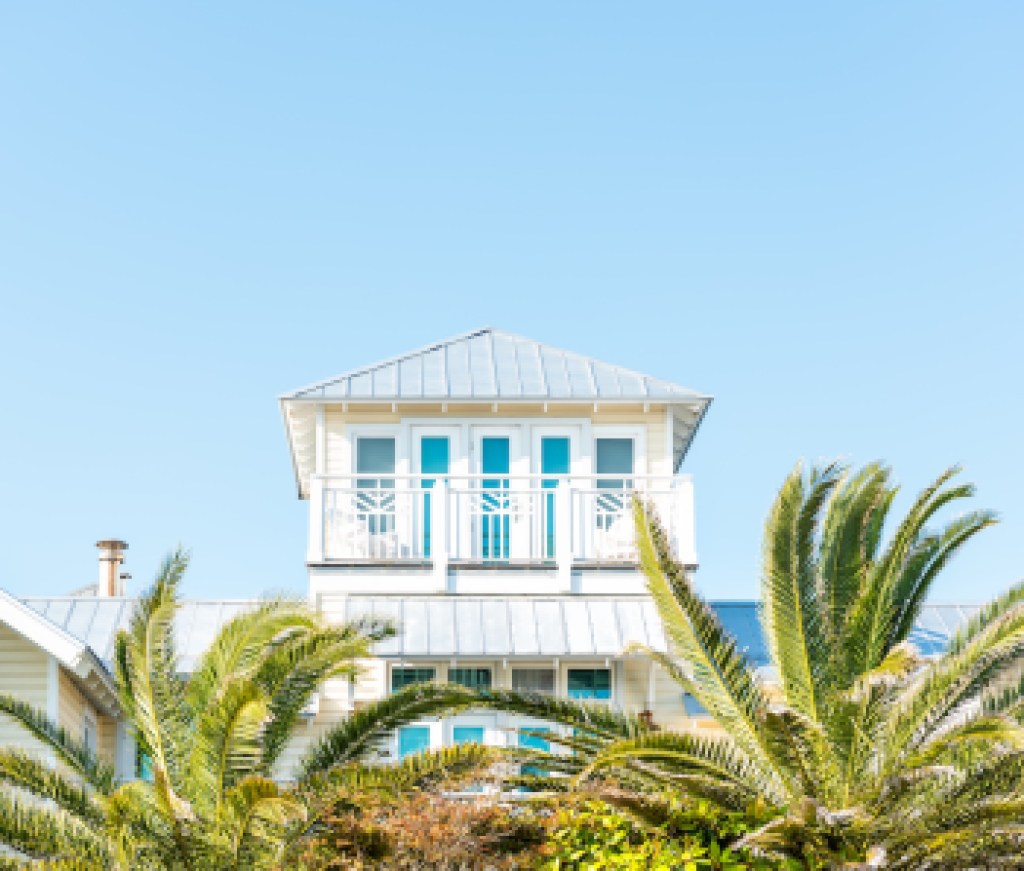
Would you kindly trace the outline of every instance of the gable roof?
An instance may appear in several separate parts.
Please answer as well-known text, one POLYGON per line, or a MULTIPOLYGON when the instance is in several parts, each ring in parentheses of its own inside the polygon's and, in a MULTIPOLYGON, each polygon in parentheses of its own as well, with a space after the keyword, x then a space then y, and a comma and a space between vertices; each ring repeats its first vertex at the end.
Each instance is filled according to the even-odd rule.
POLYGON ((109 669, 85 642, 47 618, 35 609, 5 591, 0 589, 0 621, 51 656, 72 675, 89 697, 108 713, 116 711, 118 707, 116 689, 109 669))
POLYGON ((673 383, 487 326, 366 367, 353 370, 282 395, 281 400, 422 401, 641 401, 707 404, 711 397, 673 383))

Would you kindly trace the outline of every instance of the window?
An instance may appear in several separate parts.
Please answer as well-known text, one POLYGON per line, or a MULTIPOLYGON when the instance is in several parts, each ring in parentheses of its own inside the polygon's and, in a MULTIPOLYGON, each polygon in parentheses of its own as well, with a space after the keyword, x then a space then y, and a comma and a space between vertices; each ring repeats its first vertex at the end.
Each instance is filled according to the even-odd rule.
POLYGON ((95 755, 97 748, 97 729, 95 720, 87 711, 83 716, 82 742, 85 748, 95 755))
POLYGON ((538 693, 548 695, 554 695, 555 679, 554 670, 544 669, 519 669, 513 668, 511 672, 512 686, 513 691, 528 693, 538 693))
POLYGON ((483 726, 455 726, 453 729, 453 744, 458 745, 471 743, 475 743, 479 745, 484 745, 484 737, 485 731, 483 726))
POLYGON ((400 759, 415 754, 420 753, 430 748, 430 726, 410 726, 399 729, 398 753, 400 759))
POLYGON ((568 669, 568 694, 570 698, 581 699, 607 700, 611 698, 611 681, 609 669, 568 669))
MULTIPOLYGON (((531 726, 525 727, 526 731, 533 734, 525 734, 521 730, 518 735, 518 747, 546 752, 550 752, 550 742, 542 736, 550 733, 550 728, 544 727, 531 726)), ((547 769, 532 765, 522 765, 520 771, 522 776, 546 777, 549 773, 547 769)))
POLYGON ((448 668, 448 679, 449 683, 457 684, 472 689, 489 689, 492 684, 491 668, 448 668))
POLYGON ((153 782, 153 773, 152 758, 136 744, 135 765, 135 772, 136 778, 148 782, 153 782))
MULTIPOLYGON (((360 491, 357 497, 357 514, 371 537, 391 533, 395 527, 395 511, 394 480, 395 466, 395 439, 390 437, 359 437, 356 442, 356 472, 358 476, 356 486, 360 491)), ((373 553, 372 556, 386 556, 387 554, 373 553)))
POLYGON ((613 491, 598 495, 595 507, 595 517, 596 525, 599 529, 608 530, 625 514, 628 506, 627 491, 633 487, 632 480, 624 475, 632 476, 634 472, 634 444, 632 438, 597 438, 596 443, 596 454, 595 471, 599 477, 596 483, 599 490, 613 491))
POLYGON ((394 667, 391 672, 392 692, 396 692, 404 688, 415 684, 432 682, 435 678, 435 669, 431 667, 394 667))

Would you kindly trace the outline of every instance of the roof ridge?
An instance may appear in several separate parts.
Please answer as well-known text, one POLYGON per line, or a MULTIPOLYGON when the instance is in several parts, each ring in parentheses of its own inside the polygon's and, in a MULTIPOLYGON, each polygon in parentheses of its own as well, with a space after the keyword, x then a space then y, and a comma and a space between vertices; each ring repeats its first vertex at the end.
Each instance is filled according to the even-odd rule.
POLYGON ((710 396, 655 375, 650 375, 622 365, 601 360, 593 356, 548 343, 517 333, 490 326, 482 326, 397 355, 332 376, 279 395, 280 400, 296 399, 325 389, 342 381, 370 374, 386 367, 399 365, 403 362, 483 335, 499 336, 526 343, 549 350, 590 366, 596 363, 614 372, 616 376, 623 375, 638 379, 646 388, 653 384, 676 391, 683 391, 689 394, 689 400, 711 400, 710 396))

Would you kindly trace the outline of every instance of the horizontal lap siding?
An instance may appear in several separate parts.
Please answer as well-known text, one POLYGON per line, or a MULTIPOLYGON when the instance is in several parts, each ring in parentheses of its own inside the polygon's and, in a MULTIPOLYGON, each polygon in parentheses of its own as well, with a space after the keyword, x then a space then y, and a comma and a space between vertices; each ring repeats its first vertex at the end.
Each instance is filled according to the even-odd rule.
POLYGON ((667 475, 672 474, 671 447, 666 440, 666 426, 667 412, 663 406, 653 407, 645 413, 640 406, 622 407, 598 404, 596 412, 593 405, 550 404, 546 413, 540 405, 512 405, 499 403, 497 413, 483 414, 479 406, 449 405, 446 413, 440 414, 438 406, 400 407, 396 412, 374 409, 360 410, 351 408, 343 412, 340 406, 327 406, 325 412, 326 470, 331 475, 351 474, 350 460, 345 442, 347 425, 399 424, 403 419, 415 422, 418 418, 442 425, 454 420, 470 419, 472 423, 499 424, 523 418, 535 419, 542 425, 557 425, 562 418, 588 419, 595 425, 644 427, 648 461, 646 469, 637 469, 640 474, 667 475))
MULTIPOLYGON (((49 664, 50 656, 4 624, 0 624, 0 694, 11 695, 31 705, 42 712, 47 714, 49 664)), ((0 747, 15 747, 34 753, 46 753, 42 744, 32 737, 19 724, 0 714, 0 747)))

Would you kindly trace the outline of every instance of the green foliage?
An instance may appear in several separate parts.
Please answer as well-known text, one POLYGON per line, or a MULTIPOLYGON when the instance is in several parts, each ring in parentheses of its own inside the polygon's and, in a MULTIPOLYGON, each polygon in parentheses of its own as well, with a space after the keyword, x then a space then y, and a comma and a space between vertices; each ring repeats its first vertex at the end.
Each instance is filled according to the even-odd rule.
MULTIPOLYGON (((777 686, 766 688, 673 555, 667 536, 650 506, 635 502, 639 559, 664 626, 668 652, 648 652, 660 667, 716 719, 722 734, 714 739, 642 729, 587 733, 588 740, 573 748, 576 770, 566 769, 575 788, 586 789, 597 779, 615 781, 624 794, 609 799, 649 825, 664 825, 669 809, 649 797, 664 791, 738 813, 757 802, 768 817, 735 844, 765 859, 814 868, 861 860, 894 868, 953 867, 968 846, 992 865, 1014 863, 1024 849, 1024 728, 1024 584, 989 604, 955 639, 946 655, 925 661, 907 641, 933 581, 966 542, 996 520, 990 512, 969 512, 936 529, 930 527, 941 510, 973 495, 973 487, 955 482, 958 469, 948 469, 920 494, 903 518, 889 522, 896 491, 888 467, 874 463, 855 473, 835 463, 805 473, 799 464, 784 482, 765 525, 762 622, 777 686)), ((579 707, 575 713, 549 712, 548 719, 569 724, 594 713, 579 707)))
MULTIPOLYGON (((35 860, 37 867, 95 869, 255 869, 276 867, 284 855, 316 822, 317 807, 308 793, 279 786, 269 775, 299 720, 299 714, 321 682, 336 675, 354 674, 356 661, 370 655, 372 642, 393 632, 384 624, 328 625, 303 603, 285 600, 267 602, 225 624, 191 676, 181 677, 174 641, 174 622, 179 606, 178 590, 189 559, 179 550, 166 559, 150 591, 138 603, 127 631, 117 637, 114 658, 120 701, 140 748, 152 762, 152 781, 116 784, 111 769, 36 710, 12 698, 0 697, 0 709, 53 751, 64 767, 56 770, 25 754, 0 749, 0 842, 35 860)), ((407 783, 425 782, 433 770, 422 760, 417 770, 403 772, 407 783)), ((453 768, 465 760, 445 759, 441 762, 453 768)), ((305 766, 310 777, 318 773, 315 765, 305 766)))
POLYGON ((745 869, 765 869, 779 866, 738 853, 730 845, 751 828, 754 819, 744 814, 717 813, 710 805, 698 805, 676 810, 658 827, 641 827, 632 818, 601 802, 590 800, 562 810, 556 816, 554 828, 543 850, 544 858, 539 867, 545 871, 582 871, 586 869, 606 869, 618 871, 675 871, 741 871, 745 869))

